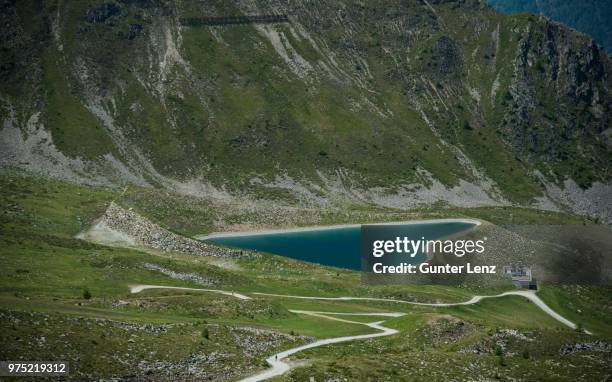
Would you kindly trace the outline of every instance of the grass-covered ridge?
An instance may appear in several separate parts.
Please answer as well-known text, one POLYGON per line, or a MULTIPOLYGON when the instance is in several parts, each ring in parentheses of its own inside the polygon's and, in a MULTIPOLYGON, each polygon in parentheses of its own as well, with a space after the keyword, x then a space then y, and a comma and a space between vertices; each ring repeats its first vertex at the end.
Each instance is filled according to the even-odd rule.
MULTIPOLYGON (((312 366, 292 371, 294 379, 304 375, 342 375, 358 379, 379 378, 397 362, 411 366, 417 357, 428 364, 444 359, 456 366, 469 361, 487 373, 517 377, 538 376, 542 367, 558 357, 558 350, 567 344, 593 340, 562 325, 522 298, 514 297, 487 300, 473 306, 440 308, 407 305, 390 302, 302 300, 252 295, 253 300, 239 300, 234 297, 193 291, 153 290, 130 295, 129 285, 146 284, 220 289, 248 294, 256 292, 310 296, 372 296, 417 301, 464 301, 474 294, 495 294, 502 290, 491 288, 444 286, 364 286, 357 272, 330 268, 264 254, 248 259, 220 261, 177 253, 163 253, 96 245, 73 237, 92 224, 112 200, 124 204, 136 190, 118 191, 50 180, 17 171, 3 171, 0 264, 0 318, 8 329, 1 335, 3 359, 18 354, 43 360, 59 356, 69 359, 74 374, 91 373, 101 377, 126 376, 125 361, 138 366, 130 372, 140 373, 156 362, 179 366, 172 375, 184 375, 186 362, 220 352, 227 356, 196 364, 199 372, 219 375, 224 367, 230 367, 234 379, 263 368, 263 359, 274 351, 321 338, 372 333, 366 326, 293 313, 289 310, 341 312, 405 312, 406 317, 387 319, 386 325, 401 331, 399 335, 358 343, 341 344, 300 353, 298 357, 314 360, 312 366), (177 280, 143 266, 145 262, 165 269, 213 280, 216 284, 206 287, 194 281, 177 280), (254 353, 247 341, 256 341, 264 346, 254 353), (495 343, 501 339, 507 344, 500 355, 495 343), (519 338, 514 337, 505 330, 518 330, 519 338), (35 347, 25 346, 27 341, 41 343, 35 347), (377 366, 371 367, 366 359, 375 359, 377 366), (116 357, 129 349, 129 356, 116 357)), ((544 285, 541 296, 553 308, 606 340, 612 331, 604 313, 609 305, 607 289, 567 289, 544 285)), ((508 210, 479 209, 462 211, 441 209, 427 212, 429 217, 468 216, 508 217, 508 210)), ((336 222, 366 216, 381 219, 398 217, 397 212, 363 210, 344 215, 327 211, 327 220, 336 222)), ((597 375, 605 370, 576 353, 562 356, 581 369, 597 375)), ((177 225, 161 215, 145 215, 177 232, 197 232, 188 219, 177 225)), ((452 366, 443 373, 434 368, 422 370, 431 380, 471 373, 452 366)), ((512 209, 513 219, 524 222, 534 218, 529 210, 512 209)), ((551 221, 583 222, 582 218, 550 214, 551 221)), ((355 315, 354 321, 367 322, 381 319, 355 315)), ((147 199, 140 199, 138 211, 145 214, 147 199)), ((176 196, 175 205, 186 205, 184 198, 176 196)), ((412 375, 411 370, 403 369, 397 377, 412 375)), ((237 212, 243 223, 251 216, 237 212)), ((152 375, 163 379, 164 373, 158 369, 152 375)), ((574 371, 564 371, 561 375, 569 379, 574 371)), ((211 216, 225 216, 218 211, 210 211, 211 216)), ((311 224, 302 216, 302 225, 311 224)), ((172 194, 160 193, 170 199, 172 194)))

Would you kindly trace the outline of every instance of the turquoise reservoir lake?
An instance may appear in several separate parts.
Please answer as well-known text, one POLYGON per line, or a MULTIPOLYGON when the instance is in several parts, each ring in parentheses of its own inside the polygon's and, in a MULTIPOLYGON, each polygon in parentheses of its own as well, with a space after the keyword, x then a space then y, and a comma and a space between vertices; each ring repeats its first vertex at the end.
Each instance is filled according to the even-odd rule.
MULTIPOLYGON (((349 226, 323 227, 318 228, 256 233, 224 234, 200 237, 200 239, 216 244, 243 249, 249 249, 283 256, 295 259, 331 266, 356 270, 361 270, 360 246, 361 242, 361 226, 357 225, 349 226)), ((456 234, 467 230, 475 226, 479 222, 466 220, 434 220, 430 221, 397 223, 385 223, 400 228, 402 235, 417 239, 424 238, 428 240, 438 239, 456 234)), ((415 258, 416 262, 420 258, 415 258)))

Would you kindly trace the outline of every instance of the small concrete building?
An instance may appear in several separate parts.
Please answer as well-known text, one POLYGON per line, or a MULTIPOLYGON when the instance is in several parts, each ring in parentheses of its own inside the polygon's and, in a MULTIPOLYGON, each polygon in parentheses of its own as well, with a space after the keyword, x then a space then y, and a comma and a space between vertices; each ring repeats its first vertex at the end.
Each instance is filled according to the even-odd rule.
POLYGON ((537 283, 536 279, 532 275, 532 271, 530 267, 524 265, 520 265, 514 264, 515 265, 503 266, 503 274, 509 276, 512 280, 513 284, 518 287, 521 288, 533 290, 537 290, 537 283))

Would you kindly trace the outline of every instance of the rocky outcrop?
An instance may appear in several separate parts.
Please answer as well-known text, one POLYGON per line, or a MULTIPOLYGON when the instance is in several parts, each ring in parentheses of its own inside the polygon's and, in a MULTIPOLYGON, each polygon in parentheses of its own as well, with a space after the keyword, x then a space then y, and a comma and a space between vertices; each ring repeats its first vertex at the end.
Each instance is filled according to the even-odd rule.
POLYGON ((121 14, 121 9, 117 3, 111 2, 107 2, 99 5, 88 10, 86 16, 86 20, 91 23, 95 23, 104 22, 110 18, 117 15, 121 14))
MULTIPOLYGON (((134 240, 138 245, 166 252, 178 252, 202 256, 229 257, 244 257, 251 255, 244 251, 225 249, 209 245, 193 239, 187 238, 169 231, 141 216, 132 210, 127 210, 121 207, 114 202, 112 202, 99 222, 104 224, 111 229, 126 235, 134 240)), ((186 277, 184 274, 176 276, 186 277)))
POLYGON ((151 270, 158 271, 167 276, 174 279, 182 280, 187 281, 191 281, 204 286, 211 286, 217 284, 221 282, 221 280, 216 278, 206 278, 194 273, 187 273, 174 271, 156 264, 150 263, 142 263, 143 268, 151 270))
MULTIPOLYGON (((509 100, 504 119, 506 133, 509 141, 517 152, 528 152, 531 157, 537 158, 570 160, 569 155, 587 156, 582 153, 567 153, 568 148, 579 142, 593 142, 609 126, 610 118, 609 113, 605 113, 611 102, 611 95, 609 75, 610 63, 608 58, 598 45, 586 37, 577 35, 563 26, 547 20, 530 22, 523 32, 518 44, 515 60, 509 100)), ((574 160, 585 161, 591 159, 575 157, 574 160)))
POLYGON ((437 41, 434 48, 434 52, 439 59, 440 63, 439 66, 439 73, 444 76, 460 74, 463 68, 460 50, 454 40, 447 36, 442 36, 437 41))
POLYGON ((562 347, 559 351, 560 354, 565 355, 572 354, 578 352, 601 352, 612 353, 612 344, 601 340, 599 341, 567 344, 562 347))
POLYGON ((264 329, 248 327, 238 327, 234 328, 231 328, 231 332, 237 345, 241 348, 247 357, 256 357, 262 354, 265 354, 274 348, 289 342, 311 342, 315 340, 314 338, 305 336, 287 334, 264 329))

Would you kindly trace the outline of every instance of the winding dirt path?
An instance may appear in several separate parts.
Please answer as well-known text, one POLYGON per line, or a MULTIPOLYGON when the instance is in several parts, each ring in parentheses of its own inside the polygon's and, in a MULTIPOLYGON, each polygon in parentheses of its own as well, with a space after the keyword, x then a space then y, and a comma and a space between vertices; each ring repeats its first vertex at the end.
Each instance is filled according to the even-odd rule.
MULTIPOLYGON (((370 334, 323 339, 314 342, 277 353, 265 360, 272 367, 244 379, 240 382, 252 382, 261 381, 281 375, 290 370, 292 365, 283 360, 291 355, 307 349, 337 343, 393 335, 399 331, 381 325, 384 321, 366 323, 344 319, 336 316, 367 316, 400 317, 406 314, 401 312, 391 312, 369 313, 353 312, 349 313, 314 311, 297 310, 289 310, 294 313, 308 315, 321 318, 368 326, 380 332, 370 334)), ((454 303, 424 303, 393 299, 362 297, 322 297, 289 295, 252 292, 251 295, 311 300, 340 301, 375 301, 437 307, 444 307, 470 305, 477 303, 484 299, 516 295, 526 298, 532 302, 545 313, 556 320, 573 329, 577 328, 576 324, 557 313, 547 305, 537 296, 535 291, 520 290, 505 292, 497 295, 487 296, 474 296, 466 301, 454 303)), ((151 285, 134 285, 129 287, 133 294, 148 289, 172 289, 218 293, 245 300, 252 299, 248 295, 220 290, 151 285)), ((592 333, 585 331, 588 335, 592 333)))
MULTIPOLYGON (((454 303, 424 303, 401 300, 380 298, 358 297, 318 297, 274 294, 254 292, 251 294, 258 295, 285 298, 306 299, 310 300, 347 301, 355 300, 368 301, 394 302, 395 303, 437 307, 445 307, 467 305, 475 304, 484 299, 491 298, 496 298, 513 295, 521 296, 526 298, 532 302, 547 314, 556 320, 573 329, 577 329, 577 325, 559 314, 552 309, 543 301, 537 296, 535 291, 529 290, 521 290, 517 291, 509 291, 497 295, 487 296, 474 296, 467 301, 454 303)), ((588 335, 592 333, 585 331, 588 335)))
MULTIPOLYGON (((399 332, 397 330, 385 327, 381 325, 384 321, 366 323, 327 316, 329 315, 363 315, 358 313, 317 312, 313 311, 294 310, 290 310, 291 312, 355 324, 364 325, 374 329, 379 330, 379 332, 370 334, 340 337, 318 340, 314 342, 277 353, 265 359, 271 368, 265 370, 241 380, 240 382, 257 382, 281 375, 290 370, 292 365, 285 361, 291 355, 307 349, 336 343, 394 335, 399 332)), ((398 317, 406 314, 393 312, 391 313, 365 313, 364 315, 373 316, 375 315, 389 317, 398 317)))
POLYGON ((140 285, 130 285, 130 293, 138 293, 144 290, 151 289, 169 289, 182 290, 204 292, 208 292, 217 293, 234 297, 244 300, 250 300, 251 297, 242 294, 229 291, 220 290, 212 289, 196 288, 178 287, 170 286, 148 285, 138 284, 140 285))

